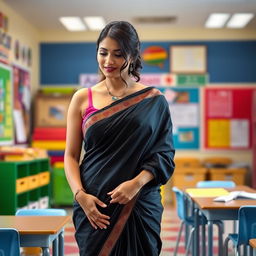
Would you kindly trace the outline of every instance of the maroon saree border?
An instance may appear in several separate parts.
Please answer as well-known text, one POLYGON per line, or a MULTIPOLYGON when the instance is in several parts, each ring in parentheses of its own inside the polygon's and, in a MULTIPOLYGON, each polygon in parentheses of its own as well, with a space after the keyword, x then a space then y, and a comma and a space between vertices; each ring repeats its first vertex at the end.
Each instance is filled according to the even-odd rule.
POLYGON ((125 205, 121 211, 120 215, 111 232, 110 233, 110 234, 103 245, 103 246, 98 256, 108 256, 111 252, 115 245, 122 232, 125 225, 129 217, 137 199, 138 195, 138 193, 134 198, 125 205))
POLYGON ((147 91, 135 96, 131 98, 126 99, 117 104, 113 105, 108 108, 98 112, 93 113, 93 115, 89 116, 84 122, 82 126, 83 135, 85 136, 87 129, 97 122, 109 117, 120 111, 121 111, 140 102, 140 101, 144 99, 161 95, 161 92, 157 89, 153 87, 151 88, 153 89, 147 90, 147 91))

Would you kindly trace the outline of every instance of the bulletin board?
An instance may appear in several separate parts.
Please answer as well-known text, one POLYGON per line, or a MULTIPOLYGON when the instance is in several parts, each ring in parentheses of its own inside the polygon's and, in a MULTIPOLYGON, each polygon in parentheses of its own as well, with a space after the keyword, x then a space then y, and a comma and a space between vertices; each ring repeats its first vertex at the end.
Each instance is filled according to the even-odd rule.
POLYGON ((14 136, 13 115, 13 101, 12 80, 12 71, 10 67, 6 65, 2 64, 0 64, 0 145, 8 145, 13 144, 14 140, 14 136))
POLYGON ((205 148, 214 149, 250 149, 252 146, 252 106, 253 92, 254 88, 206 88, 205 91, 205 148))
POLYGON ((170 110, 173 124, 173 135, 174 145, 175 149, 199 149, 199 128, 200 124, 199 119, 200 114, 199 97, 199 88, 182 88, 158 87, 160 91, 164 94, 170 106, 170 110))

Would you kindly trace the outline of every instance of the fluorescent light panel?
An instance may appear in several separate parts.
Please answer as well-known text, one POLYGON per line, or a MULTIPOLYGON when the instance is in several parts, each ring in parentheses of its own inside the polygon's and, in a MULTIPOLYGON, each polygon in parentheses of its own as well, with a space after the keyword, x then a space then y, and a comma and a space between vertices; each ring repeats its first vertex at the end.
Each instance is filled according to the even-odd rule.
POLYGON ((102 30, 105 26, 106 24, 104 19, 102 18, 104 17, 96 16, 86 16, 88 17, 84 17, 84 22, 85 20, 86 24, 90 30, 102 30))
POLYGON ((58 19, 60 20, 60 22, 70 31, 81 31, 86 30, 86 27, 82 21, 79 17, 62 17, 58 19))
POLYGON ((230 14, 226 13, 214 13, 210 15, 207 20, 205 24, 205 27, 210 28, 220 28, 224 27, 225 24, 230 16, 230 14))
POLYGON ((254 16, 254 14, 250 13, 237 13, 232 16, 227 24, 227 27, 230 28, 242 28, 246 26, 251 20, 254 16))

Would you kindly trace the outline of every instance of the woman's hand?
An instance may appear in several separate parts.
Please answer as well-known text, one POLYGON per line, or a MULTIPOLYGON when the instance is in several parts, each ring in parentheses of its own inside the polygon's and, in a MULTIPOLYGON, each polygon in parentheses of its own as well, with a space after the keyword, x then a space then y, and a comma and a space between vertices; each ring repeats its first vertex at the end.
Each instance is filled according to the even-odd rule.
POLYGON ((76 197, 77 202, 78 202, 83 209, 91 225, 96 229, 98 228, 98 227, 102 229, 104 228, 105 230, 110 223, 109 221, 110 217, 99 212, 99 211, 96 206, 97 205, 101 206, 101 207, 105 208, 107 205, 105 204, 96 197, 90 194, 84 193, 79 193, 76 197))
POLYGON ((107 193, 107 194, 111 196, 112 199, 111 199, 110 203, 113 203, 126 204, 138 193, 141 187, 138 182, 134 179, 122 183, 117 187, 113 190, 107 193))

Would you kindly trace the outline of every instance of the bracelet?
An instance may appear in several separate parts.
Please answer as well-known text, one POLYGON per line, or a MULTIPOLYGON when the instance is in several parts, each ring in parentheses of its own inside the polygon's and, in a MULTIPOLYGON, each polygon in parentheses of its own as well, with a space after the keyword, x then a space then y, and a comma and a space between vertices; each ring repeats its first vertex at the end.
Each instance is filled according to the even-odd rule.
POLYGON ((82 191, 85 193, 86 193, 85 189, 83 188, 81 188, 77 190, 74 196, 74 200, 78 201, 76 199, 76 198, 79 192, 82 191))

